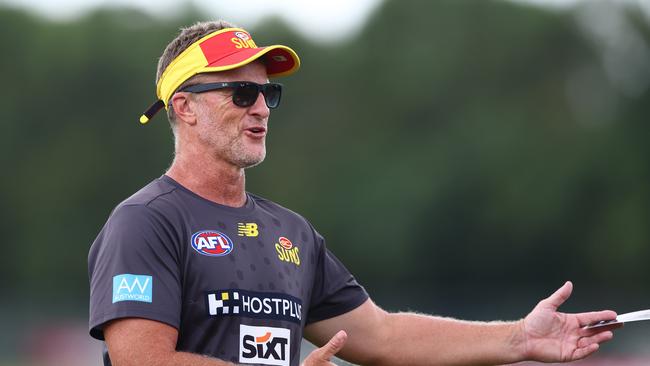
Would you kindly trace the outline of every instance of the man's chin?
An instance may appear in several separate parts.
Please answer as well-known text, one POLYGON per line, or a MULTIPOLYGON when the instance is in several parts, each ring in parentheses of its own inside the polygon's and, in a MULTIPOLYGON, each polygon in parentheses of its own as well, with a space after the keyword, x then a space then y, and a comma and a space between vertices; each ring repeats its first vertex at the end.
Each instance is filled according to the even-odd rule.
POLYGON ((250 157, 247 159, 243 159, 239 162, 239 166, 244 169, 255 167, 263 162, 265 158, 265 153, 264 155, 255 157, 250 157))

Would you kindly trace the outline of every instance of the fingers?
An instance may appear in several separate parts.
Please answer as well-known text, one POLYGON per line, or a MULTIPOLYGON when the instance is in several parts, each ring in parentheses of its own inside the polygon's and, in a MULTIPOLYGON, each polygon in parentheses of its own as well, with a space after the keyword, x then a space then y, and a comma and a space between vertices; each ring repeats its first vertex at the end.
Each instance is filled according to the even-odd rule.
POLYGON ((541 301, 540 304, 555 310, 567 300, 570 296, 572 292, 573 287, 572 282, 568 281, 549 297, 541 301))
POLYGON ((599 349, 599 345, 598 343, 594 343, 584 348, 580 348, 578 349, 574 352, 572 360, 577 360, 582 359, 597 351, 599 349))
POLYGON ((331 338, 329 342, 318 350, 322 351, 321 355, 322 359, 327 361, 342 349, 347 339, 347 334, 345 331, 341 330, 331 338))
POLYGON ((578 335, 581 337, 590 337, 596 334, 602 333, 605 332, 611 332, 622 327, 623 327, 623 323, 618 323, 616 324, 608 325, 595 328, 583 328, 579 330, 578 335))
POLYGON ((617 316, 616 312, 608 310, 604 311, 592 312, 582 313, 576 314, 577 319, 580 327, 591 325, 603 321, 614 320, 617 316))
POLYGON ((573 355, 572 360, 577 360, 585 358, 599 349, 601 343, 611 340, 613 337, 613 333, 610 331, 604 331, 589 337, 584 337, 579 340, 577 344, 577 348, 573 355))
POLYGON ((610 331, 604 331, 588 337, 584 337, 580 338, 577 344, 577 348, 583 348, 595 343, 598 344, 611 340, 613 337, 613 333, 610 331))
POLYGON ((330 360, 332 357, 342 349, 347 339, 347 334, 345 331, 341 330, 332 337, 327 344, 313 351, 304 361, 303 366, 320 365, 331 365, 330 360))
POLYGON ((615 330, 624 327, 624 323, 615 323, 617 324, 613 324, 601 327, 602 328, 605 330, 615 330))

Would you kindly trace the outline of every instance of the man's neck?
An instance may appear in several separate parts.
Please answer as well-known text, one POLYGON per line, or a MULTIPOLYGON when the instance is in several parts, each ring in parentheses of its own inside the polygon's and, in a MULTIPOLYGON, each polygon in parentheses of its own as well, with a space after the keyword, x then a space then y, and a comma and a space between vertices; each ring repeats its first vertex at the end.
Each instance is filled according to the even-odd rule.
POLYGON ((246 202, 245 185, 245 174, 244 169, 234 166, 223 161, 215 160, 206 161, 205 157, 201 158, 194 158, 177 154, 171 166, 166 174, 183 186, 198 195, 210 201, 220 204, 233 207, 240 207, 244 206, 246 202))

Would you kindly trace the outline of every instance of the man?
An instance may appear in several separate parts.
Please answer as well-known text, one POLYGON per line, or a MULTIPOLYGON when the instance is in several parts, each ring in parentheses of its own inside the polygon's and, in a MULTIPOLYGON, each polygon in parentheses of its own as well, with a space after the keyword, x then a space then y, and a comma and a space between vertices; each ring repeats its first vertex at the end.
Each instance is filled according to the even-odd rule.
POLYGON ((324 240, 304 218, 274 203, 245 191, 245 169, 261 163, 266 155, 265 138, 271 109, 279 105, 282 87, 267 78, 293 73, 300 66, 297 54, 286 46, 257 47, 249 33, 224 22, 207 22, 188 27, 168 45, 159 62, 157 78, 158 101, 140 118, 144 124, 165 106, 175 138, 175 157, 169 171, 117 206, 93 244, 89 255, 91 336, 106 341, 105 365, 222 365, 229 364, 298 365, 302 336, 320 347, 306 358, 304 365, 329 365, 334 354, 355 363, 374 365, 459 365, 511 363, 527 359, 545 361, 569 361, 586 357, 612 337, 611 327, 588 329, 584 326, 617 317, 612 311, 564 315, 556 310, 569 297, 573 286, 568 282, 547 299, 541 301, 526 318, 515 322, 483 323, 412 314, 389 314, 375 305, 350 273, 326 248, 324 240))

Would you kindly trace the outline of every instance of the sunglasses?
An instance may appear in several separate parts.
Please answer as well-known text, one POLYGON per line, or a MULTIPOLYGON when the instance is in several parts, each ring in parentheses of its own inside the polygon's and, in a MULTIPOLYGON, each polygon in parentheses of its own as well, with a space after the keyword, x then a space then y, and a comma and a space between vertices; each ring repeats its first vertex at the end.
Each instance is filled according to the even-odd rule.
POLYGON ((233 104, 240 107, 251 107, 256 101, 260 92, 263 94, 265 102, 268 108, 273 109, 278 107, 280 102, 282 91, 282 85, 278 83, 273 83, 259 84, 252 82, 236 81, 238 82, 222 82, 198 84, 187 86, 178 91, 184 92, 201 93, 214 90, 225 89, 233 89, 232 98, 233 104))

